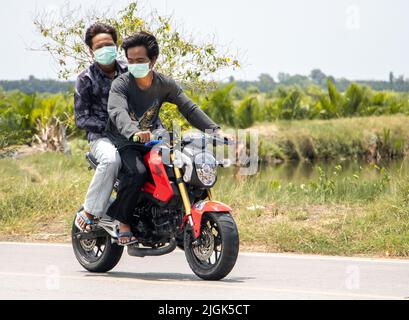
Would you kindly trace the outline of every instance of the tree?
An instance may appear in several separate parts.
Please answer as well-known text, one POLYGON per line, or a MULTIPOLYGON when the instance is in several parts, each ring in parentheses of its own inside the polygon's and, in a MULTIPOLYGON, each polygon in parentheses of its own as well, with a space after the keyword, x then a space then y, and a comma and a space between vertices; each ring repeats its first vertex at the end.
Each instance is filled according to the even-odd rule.
POLYGON ((278 79, 280 83, 283 83, 288 81, 291 77, 291 75, 287 73, 280 72, 278 75, 278 79))
POLYGON ((313 69, 310 74, 311 81, 312 79, 316 84, 320 85, 324 84, 325 81, 327 77, 325 73, 324 73, 319 69, 313 69))
POLYGON ((281 99, 279 99, 277 103, 278 105, 278 109, 280 113, 280 118, 289 120, 292 119, 300 119, 303 117, 301 108, 300 104, 302 95, 301 89, 297 86, 286 89, 288 90, 283 89, 280 93, 281 99))
POLYGON ((393 86, 394 80, 394 73, 391 71, 389 74, 389 82, 391 85, 392 86, 393 86))
POLYGON ((267 92, 272 91, 275 87, 276 84, 273 78, 269 74, 263 73, 264 74, 260 74, 258 78, 259 80, 259 85, 258 87, 261 92, 267 92))
POLYGON ((231 126, 235 126, 235 112, 233 103, 230 94, 235 85, 234 83, 229 83, 223 87, 213 91, 202 105, 205 112, 215 121, 219 123, 223 123, 231 126))
POLYGON ((240 66, 238 60, 226 53, 221 53, 216 49, 216 45, 211 41, 198 44, 193 41, 193 37, 183 36, 174 26, 172 16, 161 16, 155 11, 143 16, 138 7, 137 2, 133 2, 117 13, 103 12, 94 12, 84 16, 78 8, 73 10, 67 4, 63 15, 56 19, 52 19, 50 14, 39 16, 35 19, 34 23, 38 31, 42 34, 44 42, 39 50, 45 51, 51 54, 59 66, 59 77, 64 79, 83 70, 93 60, 83 40, 86 28, 92 23, 99 22, 110 24, 117 29, 119 36, 119 46, 123 38, 142 30, 150 32, 156 36, 160 45, 161 53, 157 65, 158 71, 171 75, 174 79, 191 88, 207 88, 212 74, 223 68, 236 68, 240 66))
POLYGON ((257 98, 258 97, 252 96, 246 98, 241 102, 236 111, 237 113, 236 117, 237 117, 239 127, 244 129, 247 128, 251 127, 254 123, 260 111, 260 107, 257 98))
POLYGON ((345 93, 345 99, 343 109, 343 116, 349 116, 356 115, 360 113, 363 115, 367 115, 367 104, 366 89, 354 83, 352 83, 345 93))

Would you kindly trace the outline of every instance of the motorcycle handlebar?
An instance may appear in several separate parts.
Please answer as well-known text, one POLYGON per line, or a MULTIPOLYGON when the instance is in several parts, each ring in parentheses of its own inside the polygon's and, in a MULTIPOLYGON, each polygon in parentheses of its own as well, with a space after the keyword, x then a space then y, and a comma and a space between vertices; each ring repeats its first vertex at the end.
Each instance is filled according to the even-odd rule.
POLYGON ((229 143, 231 143, 228 138, 224 137, 212 136, 213 142, 213 146, 217 147, 217 143, 223 144, 225 145, 229 145, 229 143))
MULTIPOLYGON (((212 142, 213 146, 215 147, 218 145, 224 145, 235 144, 235 141, 230 141, 227 137, 203 133, 202 138, 202 139, 206 139, 208 142, 212 142)), ((160 134, 153 137, 155 139, 146 143, 142 143, 138 142, 136 142, 142 144, 146 147, 152 147, 164 141, 165 140, 161 139, 162 135, 161 136, 160 134)), ((177 137, 175 138, 173 131, 168 131, 167 134, 169 135, 170 139, 169 143, 172 144, 174 140, 182 142, 184 140, 177 137)))

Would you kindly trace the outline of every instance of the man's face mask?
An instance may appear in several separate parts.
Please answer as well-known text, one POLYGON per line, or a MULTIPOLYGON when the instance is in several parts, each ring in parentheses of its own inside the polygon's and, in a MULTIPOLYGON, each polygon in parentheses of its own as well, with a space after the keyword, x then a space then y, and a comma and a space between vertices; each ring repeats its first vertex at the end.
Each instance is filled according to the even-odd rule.
POLYGON ((128 64, 128 69, 135 78, 143 78, 147 76, 149 74, 150 70, 150 63, 141 63, 139 64, 128 64))
POLYGON ((98 63, 102 65, 109 65, 113 63, 117 57, 117 50, 116 46, 107 46, 94 51, 95 61, 98 63))

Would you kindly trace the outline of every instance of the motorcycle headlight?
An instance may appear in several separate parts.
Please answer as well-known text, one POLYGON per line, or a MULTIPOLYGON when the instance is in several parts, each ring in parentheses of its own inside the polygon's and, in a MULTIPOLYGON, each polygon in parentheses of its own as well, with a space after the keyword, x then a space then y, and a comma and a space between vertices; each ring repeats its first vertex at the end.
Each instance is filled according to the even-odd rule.
POLYGON ((216 160, 212 154, 206 153, 196 155, 194 163, 195 163, 195 170, 198 182, 205 188, 210 188, 216 183, 217 175, 217 165, 216 160))

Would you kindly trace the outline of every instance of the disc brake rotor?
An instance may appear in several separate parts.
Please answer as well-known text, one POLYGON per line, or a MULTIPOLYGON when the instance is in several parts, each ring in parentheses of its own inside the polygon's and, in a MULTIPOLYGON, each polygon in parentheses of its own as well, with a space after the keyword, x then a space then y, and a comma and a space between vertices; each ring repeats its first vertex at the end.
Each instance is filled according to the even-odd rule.
POLYGON ((80 244, 82 248, 86 251, 92 251, 94 248, 97 242, 97 239, 94 239, 90 240, 84 240, 80 241, 80 244))
POLYGON ((193 249, 194 253, 199 260, 203 261, 207 261, 212 255, 214 251, 214 237, 212 233, 209 229, 205 228, 202 232, 199 245, 193 247, 193 249))

